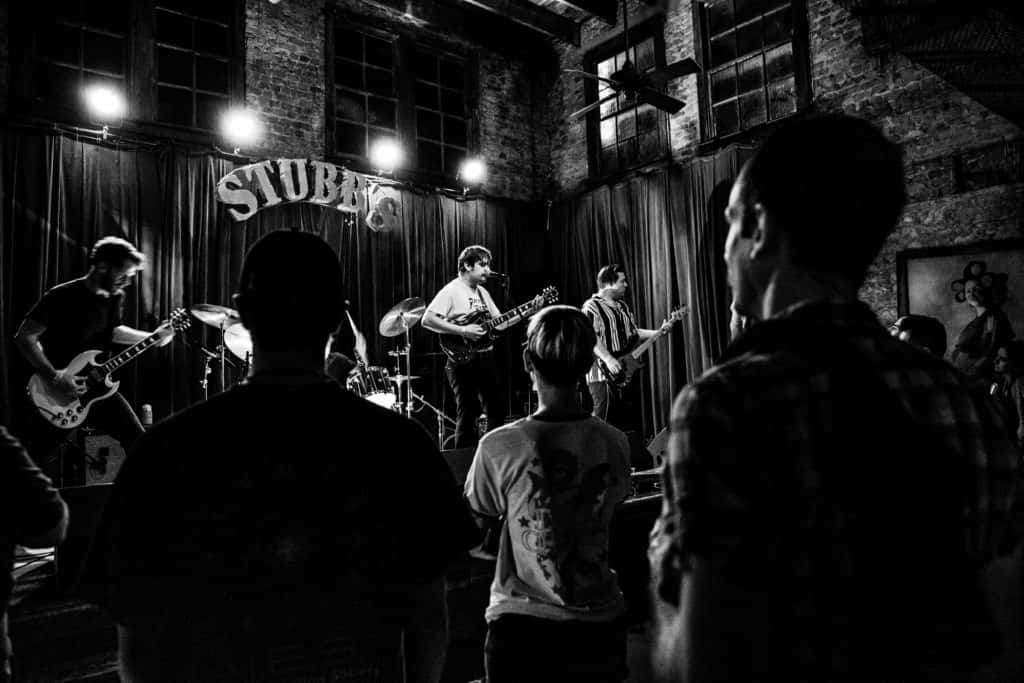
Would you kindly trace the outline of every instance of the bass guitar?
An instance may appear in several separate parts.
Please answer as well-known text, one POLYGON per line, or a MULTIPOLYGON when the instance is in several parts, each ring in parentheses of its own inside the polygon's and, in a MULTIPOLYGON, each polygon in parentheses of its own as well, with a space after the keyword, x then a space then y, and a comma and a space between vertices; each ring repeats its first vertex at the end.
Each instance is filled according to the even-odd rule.
POLYGON ((545 306, 557 301, 558 293, 556 287, 548 286, 537 297, 496 317, 488 318, 488 313, 482 309, 448 321, 460 326, 478 324, 484 328, 485 333, 475 341, 454 334, 440 334, 441 348, 450 361, 457 365, 465 364, 474 358, 477 353, 492 349, 494 336, 500 326, 506 325, 503 330, 516 324, 545 306), (521 319, 509 323, 518 317, 521 319))
POLYGON ((621 367, 618 373, 611 373, 603 360, 599 359, 597 361, 602 373, 609 383, 620 389, 626 388, 634 379, 639 370, 645 367, 645 363, 640 359, 653 344, 670 330, 669 325, 681 320, 686 312, 686 306, 680 306, 672 311, 660 328, 650 337, 638 345, 633 345, 614 354, 621 367))
POLYGON ((74 378, 84 380, 85 393, 77 396, 71 396, 60 391, 47 379, 37 373, 30 378, 27 387, 27 393, 40 414, 53 426, 64 429, 74 429, 85 421, 92 405, 111 396, 118 390, 119 382, 113 381, 109 375, 160 342, 169 328, 175 333, 186 330, 190 324, 188 313, 184 308, 178 308, 171 313, 170 318, 145 338, 102 363, 96 359, 104 352, 97 350, 87 350, 78 355, 61 371, 74 378))

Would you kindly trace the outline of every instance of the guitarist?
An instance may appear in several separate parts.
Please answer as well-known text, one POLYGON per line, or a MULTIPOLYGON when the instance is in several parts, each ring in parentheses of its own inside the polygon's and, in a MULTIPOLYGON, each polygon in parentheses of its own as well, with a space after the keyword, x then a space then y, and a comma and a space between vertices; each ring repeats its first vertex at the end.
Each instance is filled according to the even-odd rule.
MULTIPOLYGON (((148 334, 121 323, 124 291, 144 265, 144 256, 127 240, 110 236, 97 241, 90 252, 88 273, 82 277, 57 285, 46 292, 24 318, 15 336, 15 345, 31 366, 64 394, 73 397, 85 392, 84 380, 66 375, 62 370, 78 353, 93 349, 105 350, 113 344, 130 345, 142 340, 148 334)), ((93 405, 85 422, 111 435, 127 451, 144 430, 132 407, 120 393, 115 394, 93 405)), ((26 399, 26 409, 32 413, 24 421, 25 435, 40 463, 52 463, 55 448, 69 433, 49 425, 37 415, 35 407, 26 399)), ((165 345, 173 339, 173 330, 168 330, 160 345, 165 345)))
MULTIPOLYGON (((490 264, 492 256, 488 249, 478 244, 464 248, 458 259, 459 275, 441 289, 427 307, 422 322, 425 329, 442 334, 454 334, 475 342, 485 334, 484 328, 478 324, 461 325, 455 322, 475 312, 482 312, 486 318, 498 317, 500 313, 491 296, 483 286, 491 274, 490 264)), ((479 438, 475 422, 481 413, 481 398, 485 407, 489 429, 503 424, 505 410, 499 385, 498 368, 494 358, 493 348, 479 351, 469 362, 459 365, 449 361, 446 365, 446 374, 455 398, 457 415, 454 448, 475 446, 479 438)))
MULTIPOLYGON (((637 327, 633 314, 624 300, 628 285, 626 273, 620 264, 611 264, 600 268, 597 277, 598 292, 585 301, 581 308, 593 324, 597 339, 594 351, 596 358, 602 361, 614 376, 622 369, 617 356, 635 346, 637 342, 654 336, 657 331, 637 327)), ((633 382, 624 389, 613 389, 596 361, 587 375, 588 388, 593 402, 593 415, 624 431, 640 430, 640 382, 633 382)))

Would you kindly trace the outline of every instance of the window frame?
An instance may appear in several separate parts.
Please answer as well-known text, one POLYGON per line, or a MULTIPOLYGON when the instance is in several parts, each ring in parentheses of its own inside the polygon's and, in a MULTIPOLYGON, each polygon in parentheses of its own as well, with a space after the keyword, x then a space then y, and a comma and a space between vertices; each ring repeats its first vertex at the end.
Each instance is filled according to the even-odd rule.
POLYGON ((478 60, 475 55, 462 53, 427 36, 419 35, 404 27, 389 24, 372 26, 368 25, 365 18, 332 6, 325 11, 325 116, 324 157, 356 171, 374 173, 368 159, 336 151, 335 144, 336 123, 335 116, 335 61, 334 26, 343 21, 346 29, 378 37, 390 37, 394 42, 394 73, 395 95, 398 104, 396 116, 396 139, 406 154, 403 167, 395 171, 394 177, 419 182, 452 186, 457 179, 452 176, 419 168, 417 159, 416 74, 410 63, 417 50, 462 63, 467 156, 473 156, 480 148, 478 111, 479 93, 477 80, 478 60))
MULTIPOLYGON (((601 162, 600 111, 600 106, 586 115, 586 129, 588 164, 588 180, 595 182, 623 174, 670 159, 672 154, 669 114, 658 109, 659 135, 663 137, 661 153, 651 158, 640 158, 633 164, 612 170, 604 169, 601 162)), ((666 66, 663 16, 654 16, 629 27, 629 44, 631 50, 648 38, 654 38, 654 68, 666 66)), ((599 63, 624 51, 626 42, 624 33, 620 33, 610 39, 587 50, 583 57, 583 70, 596 75, 599 63)), ((598 100, 599 82, 590 78, 584 78, 584 107, 598 100)), ((634 104, 633 111, 639 106, 634 104)))
MULTIPOLYGON (((699 124, 700 138, 698 153, 703 154, 737 142, 761 140, 777 127, 786 121, 804 114, 813 108, 813 97, 811 83, 807 7, 806 0, 789 0, 793 25, 792 42, 796 104, 795 111, 773 120, 768 120, 746 129, 742 128, 727 135, 719 136, 713 135, 713 115, 710 91, 710 48, 707 8, 702 3, 692 3, 695 51, 699 58, 702 68, 698 75, 699 124)), ((766 53, 763 49, 757 53, 743 53, 747 56, 766 53)), ((739 54, 734 62, 741 61, 739 54)))

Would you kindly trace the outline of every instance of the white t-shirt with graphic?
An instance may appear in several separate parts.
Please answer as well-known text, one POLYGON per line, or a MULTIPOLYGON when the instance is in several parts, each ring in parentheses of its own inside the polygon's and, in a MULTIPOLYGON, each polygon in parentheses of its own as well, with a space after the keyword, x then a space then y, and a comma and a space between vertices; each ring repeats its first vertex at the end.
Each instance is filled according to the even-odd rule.
POLYGON ((500 313, 492 298, 483 286, 478 285, 474 291, 461 277, 457 277, 444 286, 435 296, 428 306, 427 311, 435 313, 449 321, 479 310, 486 310, 493 317, 497 317, 500 313))
POLYGON ((624 611, 623 597, 608 561, 609 528, 615 506, 627 496, 630 489, 629 448, 625 434, 600 419, 589 416, 567 421, 551 421, 527 417, 488 433, 480 442, 464 486, 469 506, 482 515, 506 515, 486 617, 489 622, 502 614, 513 613, 558 620, 611 621, 624 611))

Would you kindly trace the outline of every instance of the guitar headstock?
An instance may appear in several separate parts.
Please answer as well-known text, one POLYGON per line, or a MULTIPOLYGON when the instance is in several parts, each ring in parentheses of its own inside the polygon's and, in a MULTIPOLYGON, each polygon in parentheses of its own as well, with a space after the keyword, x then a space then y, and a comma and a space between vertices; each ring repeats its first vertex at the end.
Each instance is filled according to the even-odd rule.
POLYGON ((172 311, 167 322, 173 329, 175 333, 181 333, 189 329, 191 325, 191 318, 187 310, 179 307, 172 311))
POLYGON ((668 322, 673 323, 680 321, 686 314, 688 310, 686 305, 681 305, 672 311, 669 315, 667 319, 668 322))
POLYGON ((559 295, 557 288, 553 286, 548 286, 543 289, 540 295, 542 297, 544 305, 549 305, 557 302, 559 295))

